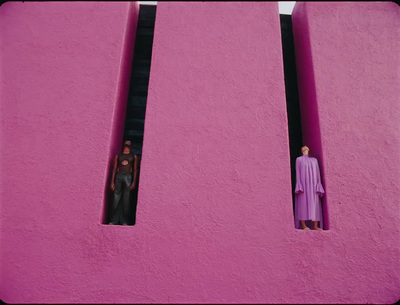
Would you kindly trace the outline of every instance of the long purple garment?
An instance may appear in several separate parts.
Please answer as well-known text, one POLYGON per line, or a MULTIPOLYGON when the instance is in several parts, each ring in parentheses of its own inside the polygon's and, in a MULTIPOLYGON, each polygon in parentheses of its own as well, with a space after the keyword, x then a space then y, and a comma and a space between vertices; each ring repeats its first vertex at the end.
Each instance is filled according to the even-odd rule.
MULTIPOLYGON (((320 221, 319 227, 323 229, 323 221, 321 203, 321 198, 325 193, 321 183, 321 179, 319 167, 317 159, 313 157, 309 157, 307 154, 296 158, 296 172, 295 205, 295 227, 300 230, 300 220, 320 221)), ((312 229, 314 226, 305 223, 312 229)))

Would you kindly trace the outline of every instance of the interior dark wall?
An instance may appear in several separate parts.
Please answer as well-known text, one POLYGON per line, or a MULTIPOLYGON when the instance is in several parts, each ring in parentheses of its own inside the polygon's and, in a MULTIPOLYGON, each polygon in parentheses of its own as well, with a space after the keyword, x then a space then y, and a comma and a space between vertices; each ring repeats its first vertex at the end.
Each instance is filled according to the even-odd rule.
POLYGON ((293 34, 292 25, 292 19, 291 15, 286 15, 280 14, 281 27, 282 43, 284 67, 284 77, 287 108, 288 122, 289 140, 290 150, 291 172, 292 190, 293 202, 294 204, 294 192, 296 177, 296 171, 295 166, 296 158, 301 155, 301 148, 303 145, 301 123, 298 88, 297 80, 296 63, 293 34))

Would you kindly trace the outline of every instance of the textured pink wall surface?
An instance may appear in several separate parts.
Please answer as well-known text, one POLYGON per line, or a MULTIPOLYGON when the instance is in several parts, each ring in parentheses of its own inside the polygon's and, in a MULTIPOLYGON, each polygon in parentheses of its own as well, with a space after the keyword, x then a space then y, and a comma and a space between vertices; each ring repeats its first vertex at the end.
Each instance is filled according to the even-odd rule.
POLYGON ((292 13, 302 117, 304 142, 322 160, 330 223, 330 235, 325 241, 336 257, 323 257, 324 271, 331 276, 329 281, 324 281, 329 289, 330 301, 362 303, 393 303, 400 299, 400 210, 399 206, 400 174, 399 140, 400 136, 400 102, 399 98, 400 82, 399 42, 400 38, 400 7, 392 2, 321 2, 297 3, 292 13))
POLYGON ((293 245, 287 239, 289 235, 294 235, 291 190, 286 107, 283 77, 283 67, 278 6, 276 2, 217 2, 167 3, 159 2, 157 11, 146 116, 137 218, 137 226, 146 230, 147 266, 153 266, 146 276, 151 282, 147 294, 157 296, 157 302, 261 302, 285 300, 285 296, 279 291, 289 279, 293 258, 288 248, 293 245))
POLYGON ((0 6, 0 112, 1 211, 0 216, 0 298, 6 302, 52 302, 97 301, 109 288, 107 284, 113 281, 107 274, 107 262, 114 259, 114 231, 100 224, 104 207, 104 191, 113 154, 120 150, 125 114, 126 93, 128 89, 139 3, 120 2, 8 2, 0 6))
POLYGON ((298 57, 312 55, 313 74, 305 74, 316 97, 309 107, 321 119, 317 153, 323 159, 331 230, 320 232, 295 230, 293 226, 287 126, 278 7, 277 2, 158 2, 147 108, 137 216, 135 227, 101 225, 112 157, 120 149, 128 81, 137 15, 137 4, 96 2, 52 3, 9 3, 0 6, 1 122, 0 299, 10 303, 257 303, 393 303, 398 299, 399 275, 399 216, 395 197, 398 193, 398 126, 394 123, 399 109, 393 94, 398 91, 397 40, 388 38, 398 35, 398 12, 387 4, 367 4, 365 12, 354 9, 354 4, 324 4, 330 13, 322 13, 321 4, 297 4, 294 14, 295 22, 310 34, 310 38, 299 36, 298 57), (344 44, 349 52, 341 53, 344 44), (345 144, 346 150, 335 150, 345 144))

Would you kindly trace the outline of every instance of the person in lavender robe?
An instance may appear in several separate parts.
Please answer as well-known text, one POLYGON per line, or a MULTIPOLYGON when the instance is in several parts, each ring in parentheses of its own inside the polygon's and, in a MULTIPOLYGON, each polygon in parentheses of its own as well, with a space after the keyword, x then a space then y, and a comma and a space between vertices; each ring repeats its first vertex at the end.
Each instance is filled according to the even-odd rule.
POLYGON ((312 220, 314 230, 323 230, 317 226, 319 221, 323 228, 323 223, 321 201, 321 197, 325 194, 324 189, 321 183, 321 177, 317 159, 309 156, 309 149, 307 146, 303 146, 301 150, 303 155, 296 159, 296 176, 295 199, 295 225, 296 229, 310 230, 311 225, 310 224, 312 220), (309 222, 310 228, 305 224, 309 222))

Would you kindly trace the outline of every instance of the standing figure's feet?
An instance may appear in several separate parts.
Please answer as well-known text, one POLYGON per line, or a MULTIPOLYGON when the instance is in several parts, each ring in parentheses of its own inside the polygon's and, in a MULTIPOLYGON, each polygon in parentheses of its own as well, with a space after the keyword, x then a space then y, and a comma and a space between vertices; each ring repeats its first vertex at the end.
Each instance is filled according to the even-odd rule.
POLYGON ((303 230, 310 230, 310 228, 306 226, 307 227, 303 227, 303 230))

